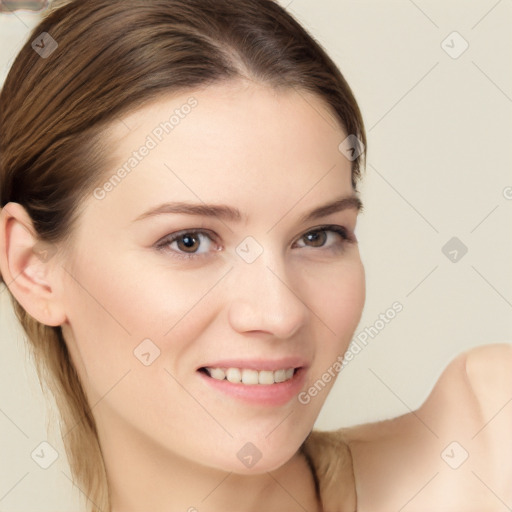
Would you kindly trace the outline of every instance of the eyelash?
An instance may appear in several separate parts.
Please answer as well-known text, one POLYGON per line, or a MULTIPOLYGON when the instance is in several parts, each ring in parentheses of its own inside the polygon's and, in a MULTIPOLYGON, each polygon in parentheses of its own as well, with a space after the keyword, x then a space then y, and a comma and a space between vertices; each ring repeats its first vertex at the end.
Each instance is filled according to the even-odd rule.
MULTIPOLYGON (((183 230, 169 235, 156 244, 156 249, 169 253, 173 253, 173 256, 179 259, 187 260, 200 258, 208 256, 208 253, 204 254, 190 253, 180 252, 173 249, 169 249, 168 246, 175 241, 186 235, 195 235, 200 234, 205 235, 213 241, 209 231, 197 229, 193 229, 189 230, 183 230)), ((347 244, 352 244, 357 243, 357 239, 351 234, 344 227, 336 225, 324 225, 309 230, 299 237, 297 241, 301 240, 309 234, 325 232, 332 232, 341 236, 341 247, 329 250, 336 251, 343 250, 347 244)), ((321 249, 325 246, 321 246, 316 249, 321 249)), ((314 249, 317 247, 309 247, 314 249)))

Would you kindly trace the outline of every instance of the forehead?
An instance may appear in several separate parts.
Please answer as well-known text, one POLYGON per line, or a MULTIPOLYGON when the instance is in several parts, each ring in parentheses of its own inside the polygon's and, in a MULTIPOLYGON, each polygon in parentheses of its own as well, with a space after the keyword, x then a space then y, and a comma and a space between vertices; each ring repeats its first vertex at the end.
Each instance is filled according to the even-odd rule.
POLYGON ((222 202, 239 207, 282 208, 308 195, 314 200, 351 191, 351 163, 337 148, 347 136, 322 99, 310 93, 294 89, 276 90, 270 87, 245 81, 219 84, 162 97, 115 122, 107 135, 110 142, 110 161, 106 179, 124 169, 122 179, 109 194, 109 200, 133 205, 134 210, 168 200, 222 202))
POLYGON ((331 110, 320 97, 309 92, 292 88, 277 90, 269 86, 244 80, 237 80, 161 97, 119 120, 110 133, 122 143, 121 149, 125 152, 128 148, 137 147, 141 136, 153 138, 158 146, 173 146, 174 152, 194 149, 189 158, 199 159, 207 153, 209 157, 229 151, 231 160, 243 152, 244 156, 255 155, 259 161, 267 156, 292 161, 302 154, 312 157, 320 151, 327 151, 333 159, 339 157, 338 145, 347 135, 335 119, 331 110))

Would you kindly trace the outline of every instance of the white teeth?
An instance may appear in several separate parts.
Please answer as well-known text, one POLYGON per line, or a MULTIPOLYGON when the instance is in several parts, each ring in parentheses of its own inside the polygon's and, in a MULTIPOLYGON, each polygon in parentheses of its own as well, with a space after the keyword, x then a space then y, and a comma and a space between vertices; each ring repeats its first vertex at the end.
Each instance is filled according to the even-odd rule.
POLYGON ((274 378, 275 382, 282 382, 286 380, 286 370, 282 369, 274 372, 274 378))
POLYGON ((224 370, 223 370, 219 368, 213 368, 209 369, 210 376, 218 380, 224 380, 225 376, 226 376, 224 370))
MULTIPOLYGON (((257 372, 258 374, 258 382, 259 384, 268 385, 272 384, 275 382, 281 382, 277 380, 276 381, 274 372, 272 371, 262 370, 264 371, 257 372)), ((282 370, 277 370, 280 371, 282 370)))
POLYGON ((258 384, 263 385, 271 385, 271 384, 283 382, 292 378, 294 374, 294 368, 282 369, 276 370, 276 371, 264 370, 259 371, 251 369, 227 368, 228 369, 208 367, 205 369, 211 377, 217 380, 222 380, 226 379, 232 383, 242 383, 248 385, 254 385, 258 384))
POLYGON ((240 383, 241 381, 241 373, 239 369, 237 368, 228 368, 226 371, 226 378, 229 382, 236 383, 240 383))
POLYGON ((259 378, 258 377, 258 371, 249 369, 243 369, 241 372, 242 377, 241 381, 245 384, 253 385, 258 383, 259 378))

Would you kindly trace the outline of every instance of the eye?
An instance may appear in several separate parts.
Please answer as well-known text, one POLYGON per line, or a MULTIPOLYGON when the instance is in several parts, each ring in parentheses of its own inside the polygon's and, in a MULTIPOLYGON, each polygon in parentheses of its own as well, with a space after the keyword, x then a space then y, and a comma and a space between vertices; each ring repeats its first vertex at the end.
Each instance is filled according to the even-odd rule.
MULTIPOLYGON (((156 244, 158 249, 173 252, 175 256, 183 258, 189 258, 203 256, 211 251, 211 246, 214 242, 212 238, 208 232, 197 230, 190 230, 174 233, 169 235, 156 244), (208 243, 204 243, 205 240, 209 241, 208 243), (201 251, 198 249, 204 249, 201 251)), ((213 250, 220 250, 217 248, 213 250)))
MULTIPOLYGON (((185 259, 207 257, 209 253, 221 250, 214 240, 215 236, 207 231, 195 229, 190 230, 185 230, 170 234, 156 244, 156 249, 171 253, 175 257, 185 259)), ((310 230, 300 237, 296 243, 304 241, 306 245, 298 245, 299 248, 309 247, 336 251, 341 250, 349 243, 356 243, 357 241, 353 235, 349 233, 347 229, 341 226, 335 225, 327 225, 310 230)))
POLYGON ((327 226, 322 226, 309 231, 298 240, 306 242, 306 247, 321 248, 327 247, 332 249, 343 248, 348 243, 356 243, 356 238, 348 233, 347 229, 341 226, 333 225, 329 225, 327 226), (333 243, 326 245, 327 240, 335 241, 333 243))

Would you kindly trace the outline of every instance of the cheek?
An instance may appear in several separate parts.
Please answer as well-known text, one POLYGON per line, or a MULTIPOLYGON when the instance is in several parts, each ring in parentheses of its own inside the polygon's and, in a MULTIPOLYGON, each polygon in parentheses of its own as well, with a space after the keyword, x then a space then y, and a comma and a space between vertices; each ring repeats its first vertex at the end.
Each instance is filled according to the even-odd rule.
POLYGON ((105 259, 100 266, 90 261, 81 261, 65 285, 67 311, 73 339, 70 349, 74 361, 92 400, 103 396, 126 372, 145 368, 144 363, 158 356, 152 365, 173 371, 177 361, 215 314, 214 305, 204 298, 223 274, 210 271, 190 273, 143 267, 135 261, 127 260, 123 262, 105 259))
POLYGON ((344 273, 340 280, 333 286, 332 299, 326 307, 330 308, 330 314, 334 321, 334 330, 345 338, 348 336, 350 339, 360 320, 365 301, 365 280, 364 269, 362 262, 358 261, 349 267, 349 271, 344 273))
POLYGON ((360 320, 365 300, 365 278, 364 267, 356 252, 349 258, 341 259, 339 263, 324 266, 318 265, 315 270, 309 270, 303 278, 302 285, 307 303, 314 313, 313 318, 318 320, 318 325, 325 329, 325 342, 331 340, 333 348, 337 348, 341 345, 348 344, 360 320))
POLYGON ((318 415, 323 405, 336 381, 339 376, 342 358, 348 347, 361 318, 365 300, 365 276, 364 267, 358 256, 340 262, 340 264, 317 272, 315 276, 309 275, 306 281, 309 291, 309 297, 308 306, 316 313, 311 317, 313 337, 315 344, 315 355, 313 364, 305 386, 297 398, 303 414, 308 415, 314 422, 318 415))
POLYGON ((356 252, 351 259, 347 258, 328 268, 319 268, 314 276, 309 275, 304 283, 308 288, 308 305, 314 313, 311 317, 311 326, 315 347, 315 356, 306 387, 306 402, 298 401, 303 404, 307 403, 311 414, 317 415, 329 392, 338 376, 335 366, 347 349, 361 318, 365 300, 365 276, 364 267, 361 260, 356 252), (326 379, 319 384, 317 380, 323 377, 326 379))

